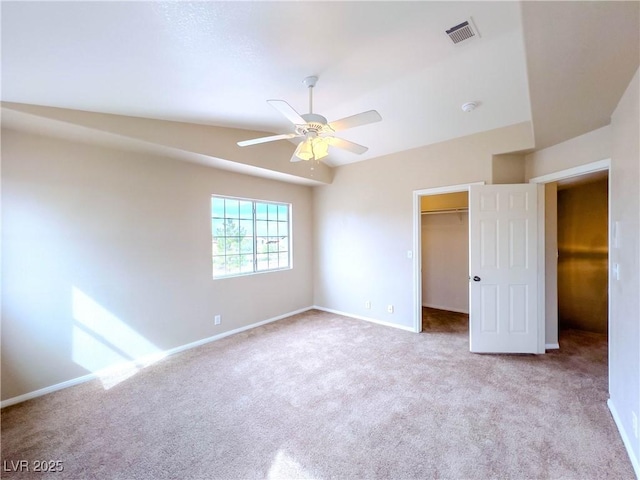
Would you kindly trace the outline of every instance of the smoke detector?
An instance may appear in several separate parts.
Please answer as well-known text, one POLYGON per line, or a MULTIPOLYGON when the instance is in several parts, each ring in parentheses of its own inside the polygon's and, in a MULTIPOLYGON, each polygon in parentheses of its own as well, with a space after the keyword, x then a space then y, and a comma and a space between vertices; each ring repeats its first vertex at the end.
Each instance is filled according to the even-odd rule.
POLYGON ((446 33, 455 45, 475 39, 480 36, 477 29, 474 24, 472 18, 469 19, 450 28, 446 30, 446 33))
POLYGON ((461 107, 464 112, 471 112, 477 108, 478 104, 477 102, 466 102, 468 103, 464 103, 461 107))

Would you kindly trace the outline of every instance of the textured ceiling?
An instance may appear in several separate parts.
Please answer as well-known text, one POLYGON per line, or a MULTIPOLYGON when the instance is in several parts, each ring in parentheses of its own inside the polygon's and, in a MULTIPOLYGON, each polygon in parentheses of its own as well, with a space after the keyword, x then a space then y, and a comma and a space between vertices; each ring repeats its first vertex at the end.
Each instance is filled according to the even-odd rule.
MULTIPOLYGON (((542 2, 523 5, 519 2, 8 2, 2 3, 2 101, 283 133, 291 132, 291 125, 265 102, 269 99, 284 99, 302 114, 308 111, 307 91, 301 81, 308 75, 320 76, 314 92, 314 111, 332 120, 376 108, 384 121, 342 132, 339 136, 370 147, 364 156, 333 150, 326 163, 333 165, 345 164, 521 122, 533 120, 538 145, 552 144, 603 125, 637 66, 638 1, 616 8, 604 6, 574 22, 562 23, 575 12, 542 2), (578 96, 591 93, 594 85, 607 92, 582 123, 561 114, 579 101, 570 95, 582 82, 588 85, 578 96), (472 17, 481 38, 455 46, 444 30, 472 17), (600 46, 595 57, 576 56, 566 40, 577 30, 580 42, 600 46), (626 38, 635 24, 636 46, 621 52, 614 44, 626 38), (612 21, 624 24, 609 42, 599 41, 612 21), (464 113, 459 106, 471 100, 481 105, 472 113, 464 113), (561 124, 578 123, 558 132, 554 118, 561 124), (565 98, 561 112, 554 109, 558 98, 565 98), (606 63, 609 78, 603 78, 601 64, 606 63)), ((573 11, 583 11, 583 2, 558 2, 574 4, 573 11)), ((591 4, 616 4, 612 2, 587 2, 591 4)))

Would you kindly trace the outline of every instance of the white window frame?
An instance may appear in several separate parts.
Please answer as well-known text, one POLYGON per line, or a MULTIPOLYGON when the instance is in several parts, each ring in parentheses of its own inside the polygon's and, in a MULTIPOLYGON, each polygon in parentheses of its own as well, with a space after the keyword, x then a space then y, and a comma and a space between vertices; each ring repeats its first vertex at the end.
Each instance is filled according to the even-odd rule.
POLYGON ((288 203, 245 198, 214 194, 211 198, 212 260, 212 279, 218 279, 288 270, 292 268, 292 237, 291 233, 292 205, 288 203), (224 203, 220 214, 220 200, 224 203), (224 266, 224 274, 220 270, 220 265, 224 266), (234 234, 228 234, 231 228, 234 234))

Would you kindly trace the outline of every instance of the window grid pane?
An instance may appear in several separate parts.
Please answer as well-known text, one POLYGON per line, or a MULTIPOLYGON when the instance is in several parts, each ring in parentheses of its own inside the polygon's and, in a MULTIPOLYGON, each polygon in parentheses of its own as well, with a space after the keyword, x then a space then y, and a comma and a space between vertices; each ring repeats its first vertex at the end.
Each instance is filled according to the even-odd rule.
POLYGON ((212 220, 212 253, 213 277, 216 278, 290 268, 290 245, 289 241, 290 223, 290 206, 286 204, 263 202, 234 198, 212 196, 211 210, 212 220))

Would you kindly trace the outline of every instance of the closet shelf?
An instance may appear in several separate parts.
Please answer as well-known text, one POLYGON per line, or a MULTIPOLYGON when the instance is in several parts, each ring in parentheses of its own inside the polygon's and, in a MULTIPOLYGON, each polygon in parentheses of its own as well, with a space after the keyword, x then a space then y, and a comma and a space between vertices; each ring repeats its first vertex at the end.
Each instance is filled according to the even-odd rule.
POLYGON ((435 210, 425 211, 421 212, 421 215, 448 214, 446 213, 459 213, 468 212, 468 208, 466 207, 463 207, 459 208, 452 208, 435 210))

